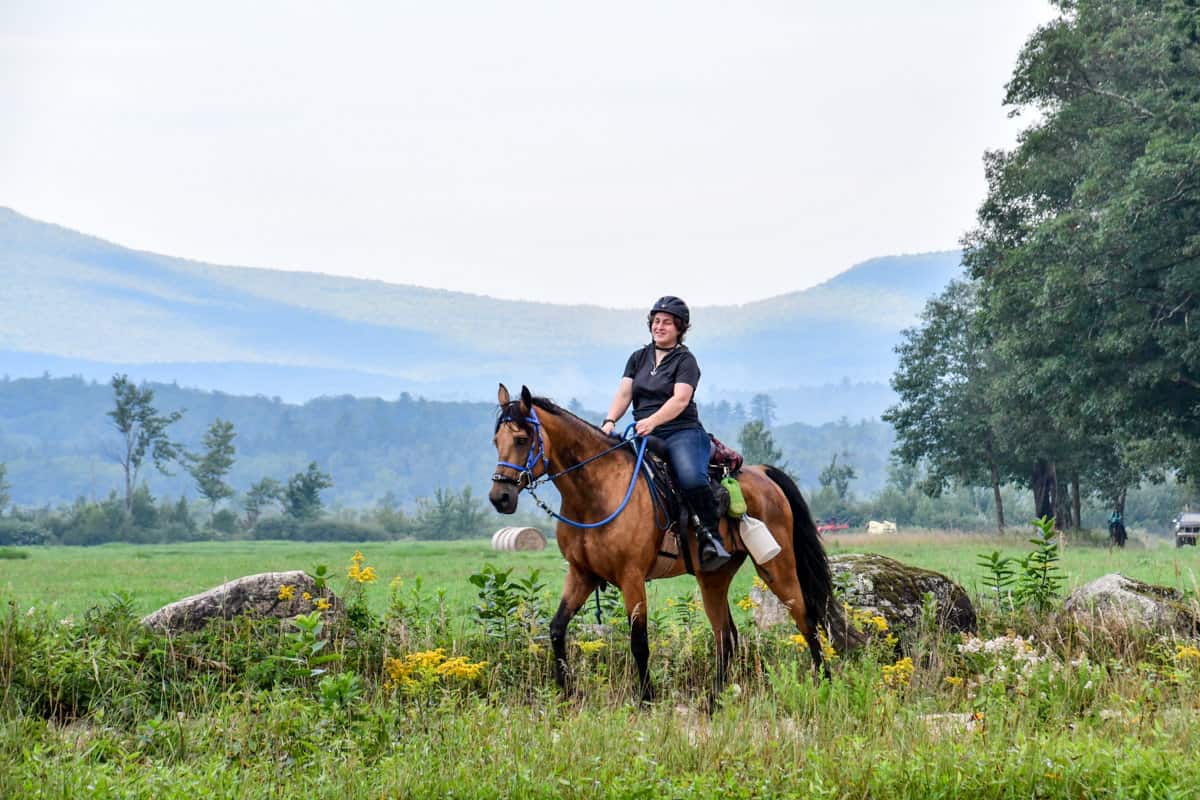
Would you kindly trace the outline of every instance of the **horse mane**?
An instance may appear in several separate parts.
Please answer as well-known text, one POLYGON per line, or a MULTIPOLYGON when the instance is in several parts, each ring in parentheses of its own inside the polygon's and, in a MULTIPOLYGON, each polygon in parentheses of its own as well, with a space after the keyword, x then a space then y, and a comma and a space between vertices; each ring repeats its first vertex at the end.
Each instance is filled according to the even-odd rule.
MULTIPOLYGON (((562 407, 547 397, 534 396, 531 404, 538 409, 550 415, 569 418, 586 430, 588 430, 603 443, 611 446, 614 442, 613 438, 607 434, 597 426, 562 407)), ((496 430, 498 430, 502 420, 507 416, 512 420, 523 427, 527 427, 527 419, 520 411, 520 400, 512 400, 505 406, 501 407, 497 417, 496 430)))

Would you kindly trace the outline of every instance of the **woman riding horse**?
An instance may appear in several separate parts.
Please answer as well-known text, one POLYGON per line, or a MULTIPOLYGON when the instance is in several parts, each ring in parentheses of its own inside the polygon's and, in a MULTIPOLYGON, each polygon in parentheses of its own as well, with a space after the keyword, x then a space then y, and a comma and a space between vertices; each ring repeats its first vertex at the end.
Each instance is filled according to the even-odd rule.
POLYGON ((699 545, 699 559, 701 572, 716 572, 731 558, 720 538, 718 505, 709 484, 708 472, 711 450, 710 438, 700 422, 694 396, 701 374, 696 358, 682 342, 690 326, 690 312, 685 302, 678 297, 664 296, 654 303, 646 319, 653 341, 634 352, 627 361, 622 378, 601 428, 609 434, 632 402, 637 435, 642 436, 654 435, 666 443, 670 464, 688 506, 700 522, 696 532, 699 545))
MULTIPOLYGON (((568 692, 567 625, 593 591, 604 581, 620 588, 630 624, 630 642, 639 676, 641 700, 652 699, 648 662, 646 582, 685 574, 684 560, 677 555, 664 560, 661 554, 670 529, 658 522, 658 501, 639 470, 645 439, 636 457, 627 443, 616 443, 608 434, 544 398, 535 398, 525 386, 515 400, 501 383, 494 440, 499 460, 488 499, 501 514, 515 513, 520 493, 551 480, 562 496, 555 541, 568 564, 561 601, 550 627, 556 683, 568 692)), ((828 563, 808 507, 793 481, 776 467, 744 466, 736 475, 750 515, 764 523, 782 550, 765 563, 754 563, 759 576, 787 609, 809 645, 815 672, 827 675, 818 634, 831 610, 832 582, 828 563)), ((720 570, 696 573, 707 617, 714 632, 717 660, 712 697, 720 692, 738 639, 728 601, 729 584, 748 554, 740 546, 720 570)), ((724 520, 728 537, 736 542, 730 520, 724 520)))

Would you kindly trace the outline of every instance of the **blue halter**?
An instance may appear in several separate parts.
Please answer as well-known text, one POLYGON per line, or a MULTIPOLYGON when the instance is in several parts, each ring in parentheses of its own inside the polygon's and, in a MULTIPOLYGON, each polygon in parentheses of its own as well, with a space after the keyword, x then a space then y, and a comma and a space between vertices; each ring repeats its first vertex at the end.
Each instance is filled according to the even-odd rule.
POLYGON ((535 494, 534 487, 546 481, 552 481, 632 442, 630 434, 635 428, 635 423, 631 423, 625 430, 620 443, 559 472, 550 475, 550 462, 546 457, 541 424, 535 408, 531 407, 529 415, 522 421, 507 414, 499 418, 499 422, 529 423, 533 427, 536 443, 530 447, 524 466, 500 460, 496 465, 518 470, 517 479, 496 473, 492 476, 494 481, 516 485, 518 492, 527 489, 538 506, 552 517, 575 528, 588 529, 602 527, 616 518, 628 505, 642 465, 647 444, 646 438, 641 436, 638 446, 636 463, 624 498, 616 510, 604 519, 594 523, 583 523, 569 519, 554 511, 535 494), (542 475, 533 475, 539 461, 543 464, 542 475))

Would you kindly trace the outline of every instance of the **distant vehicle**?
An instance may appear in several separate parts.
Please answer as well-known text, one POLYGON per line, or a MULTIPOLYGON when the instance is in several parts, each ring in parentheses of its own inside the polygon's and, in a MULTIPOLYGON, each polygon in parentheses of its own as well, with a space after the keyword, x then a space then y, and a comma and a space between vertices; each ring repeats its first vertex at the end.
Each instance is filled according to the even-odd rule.
POLYGON ((1175 528, 1176 546, 1181 547, 1185 545, 1196 546, 1198 538, 1200 538, 1200 512, 1184 512, 1177 518, 1175 528))
POLYGON ((817 526, 818 533, 823 533, 847 530, 851 527, 848 521, 840 521, 835 517, 829 517, 829 518, 818 521, 817 526))

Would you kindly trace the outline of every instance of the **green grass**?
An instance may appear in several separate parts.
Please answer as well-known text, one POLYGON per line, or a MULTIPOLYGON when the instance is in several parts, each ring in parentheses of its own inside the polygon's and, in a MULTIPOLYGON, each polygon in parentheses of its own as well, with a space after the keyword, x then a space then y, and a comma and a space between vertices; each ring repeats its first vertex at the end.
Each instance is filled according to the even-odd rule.
MULTIPOLYGON (((1054 620, 979 604, 982 637, 996 637, 1011 629, 1029 638, 1040 660, 1023 671, 1018 656, 962 655, 958 636, 927 626, 914 638, 912 680, 888 684, 897 655, 882 638, 835 661, 832 681, 813 684, 807 652, 788 641, 789 628, 758 632, 735 607, 743 638, 729 688, 712 716, 701 711, 712 674, 712 640, 702 615, 677 604, 659 618, 651 637, 651 669, 660 700, 648 709, 632 703, 634 681, 626 624, 613 617, 609 633, 575 631, 574 638, 605 642, 596 652, 569 651, 580 693, 565 701, 553 686, 544 624, 561 588, 561 559, 553 545, 543 553, 494 553, 481 542, 365 544, 360 548, 381 579, 366 590, 373 619, 329 644, 341 657, 324 680, 285 669, 297 650, 276 624, 225 623, 169 640, 141 629, 136 618, 164 603, 245 574, 328 564, 339 573, 336 591, 355 547, 346 544, 212 543, 155 547, 27 548, 30 558, 0 564, 0 629, 0 797, 296 798, 463 797, 650 797, 959 798, 1193 797, 1200 780, 1200 654, 1193 641, 1130 634, 1076 636, 1057 629, 1054 620), (536 623, 503 638, 487 637, 470 618, 477 591, 465 578, 488 562, 522 575, 541 568, 546 587, 536 623), (436 648, 488 665, 474 683, 436 677, 401 689, 390 682, 385 660, 436 648), (425 610, 406 616, 387 606, 387 582, 398 576, 412 589, 419 575, 426 600, 444 587, 449 620, 425 610), (346 696, 333 689, 337 675, 360 681, 346 696), (130 604, 108 598, 117 589, 130 593, 130 604)), ((829 539, 830 553, 873 551, 948 574, 977 596, 977 554, 997 549, 1013 555, 1026 553, 1025 532, 1002 539, 932 534, 829 539)), ((1151 582, 1192 589, 1200 560, 1195 551, 1152 542, 1119 551, 1068 545, 1061 561, 1073 585, 1115 570, 1151 582)), ((650 613, 696 586, 690 577, 657 584, 650 613)), ((745 568, 733 595, 744 593, 752 572, 745 568)))

